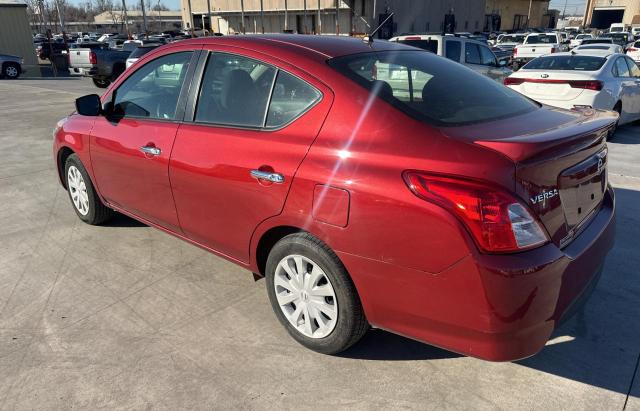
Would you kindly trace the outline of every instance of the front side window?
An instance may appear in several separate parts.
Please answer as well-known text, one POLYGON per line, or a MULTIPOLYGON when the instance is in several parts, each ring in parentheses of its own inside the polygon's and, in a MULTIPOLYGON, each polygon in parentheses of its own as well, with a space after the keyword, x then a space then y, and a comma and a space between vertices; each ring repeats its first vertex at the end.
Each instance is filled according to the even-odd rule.
POLYGON ((489 121, 525 113, 538 109, 538 105, 520 94, 466 67, 424 52, 408 51, 393 52, 389 51, 357 54, 333 58, 328 61, 329 65, 408 115, 431 124, 443 126, 459 125, 489 121), (380 67, 394 67, 394 71, 403 75, 394 75, 388 70, 381 70, 380 67))
POLYGON ((496 60, 495 56, 488 47, 480 46, 478 46, 480 50, 481 62, 482 65, 491 66, 497 66, 496 60))
POLYGON ((458 41, 449 40, 445 42, 446 56, 447 58, 457 62, 460 62, 461 52, 461 43, 462 42, 458 41))
POLYGON ((481 62, 481 58, 479 48, 477 44, 469 43, 468 42, 465 46, 465 62, 469 64, 482 64, 481 62))
POLYGON ((275 68, 252 59, 236 55, 221 53, 215 53, 210 56, 203 78, 194 121, 199 122, 252 127, 262 127, 264 122, 268 102, 276 72, 275 68))
POLYGON ((170 120, 174 120, 181 90, 191 58, 193 52, 181 52, 163 56, 149 62, 129 76, 114 93, 113 102, 114 106, 113 110, 115 115, 129 117, 170 120))

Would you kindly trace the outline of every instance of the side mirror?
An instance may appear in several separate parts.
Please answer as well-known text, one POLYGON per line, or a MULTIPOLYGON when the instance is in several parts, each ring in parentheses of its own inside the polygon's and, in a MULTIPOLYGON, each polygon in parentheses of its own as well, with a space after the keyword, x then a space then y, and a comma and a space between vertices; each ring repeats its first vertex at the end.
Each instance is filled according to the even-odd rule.
POLYGON ((100 115, 102 111, 101 106, 100 97, 96 94, 91 94, 76 99, 75 104, 77 113, 81 115, 88 116, 96 116, 100 115))
POLYGON ((503 67, 507 66, 508 62, 507 60, 498 60, 498 65, 499 67, 503 67))

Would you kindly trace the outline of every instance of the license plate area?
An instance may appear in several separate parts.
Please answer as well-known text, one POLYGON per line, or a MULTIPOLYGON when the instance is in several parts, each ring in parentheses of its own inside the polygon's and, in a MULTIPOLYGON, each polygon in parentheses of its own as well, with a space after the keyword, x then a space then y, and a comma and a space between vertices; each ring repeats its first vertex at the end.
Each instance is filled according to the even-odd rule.
POLYGON ((605 149, 590 157, 584 161, 562 172, 559 178, 559 192, 563 208, 568 229, 573 229, 589 216, 602 202, 606 190, 607 182, 607 172, 606 168, 607 156, 607 150, 605 149))

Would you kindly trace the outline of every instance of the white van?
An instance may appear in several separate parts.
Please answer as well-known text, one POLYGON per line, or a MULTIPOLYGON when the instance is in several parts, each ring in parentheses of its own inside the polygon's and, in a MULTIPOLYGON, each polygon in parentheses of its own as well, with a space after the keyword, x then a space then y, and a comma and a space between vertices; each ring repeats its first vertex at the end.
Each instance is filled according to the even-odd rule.
POLYGON ((622 23, 612 23, 610 27, 609 32, 613 33, 618 32, 628 32, 629 30, 629 25, 622 23))

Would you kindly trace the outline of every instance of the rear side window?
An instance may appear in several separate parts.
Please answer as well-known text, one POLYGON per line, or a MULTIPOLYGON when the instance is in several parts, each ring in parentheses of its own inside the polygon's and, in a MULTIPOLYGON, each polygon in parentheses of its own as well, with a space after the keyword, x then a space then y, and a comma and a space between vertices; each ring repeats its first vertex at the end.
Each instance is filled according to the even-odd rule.
POLYGON ((483 47, 485 46, 478 45, 479 51, 480 49, 481 63, 482 65, 493 66, 497 65, 495 56, 488 47, 483 47))
POLYGON ((449 40, 445 42, 445 50, 446 56, 447 58, 457 62, 460 62, 461 52, 461 43, 462 42, 458 41, 449 40))
POLYGON ((137 48, 133 50, 131 54, 130 53, 129 58, 139 58, 142 56, 155 49, 157 47, 137 47, 137 48))
POLYGON ((618 77, 629 77, 630 75, 629 68, 626 62, 625 63, 625 58, 621 57, 616 60, 615 63, 613 71, 615 76, 618 77))
POLYGON ((393 51, 356 54, 334 58, 328 61, 329 65, 405 113, 413 117, 431 124, 446 126, 461 125, 489 121, 525 113, 538 109, 539 105, 510 89, 461 65, 428 53, 409 51, 393 51), (383 69, 392 66, 393 70, 383 69))
POLYGON ((235 55, 220 53, 210 55, 203 78, 195 118, 196 122, 200 122, 253 127, 263 127, 268 100, 276 73, 275 68, 252 59, 235 55))
POLYGON ((629 67, 631 77, 640 77, 640 69, 638 66, 631 58, 625 57, 625 61, 626 60, 629 67))
POLYGON ((565 70, 588 71, 597 71, 603 66, 607 59, 601 57, 577 55, 572 55, 570 56, 556 56, 542 57, 532 60, 522 68, 530 70, 565 70))
POLYGON ((399 43, 423 49, 431 52, 437 54, 438 50, 438 40, 427 39, 423 40, 424 39, 405 39, 403 40, 398 40, 398 44, 399 43))
POLYGON ((276 128, 288 123, 300 115, 311 107, 320 99, 321 95, 319 91, 302 80, 286 72, 280 71, 279 70, 272 94, 266 121, 266 127, 271 128, 276 128))
POLYGON ((556 36, 548 35, 529 35, 526 39, 526 44, 554 44, 558 42, 558 40, 556 36))

